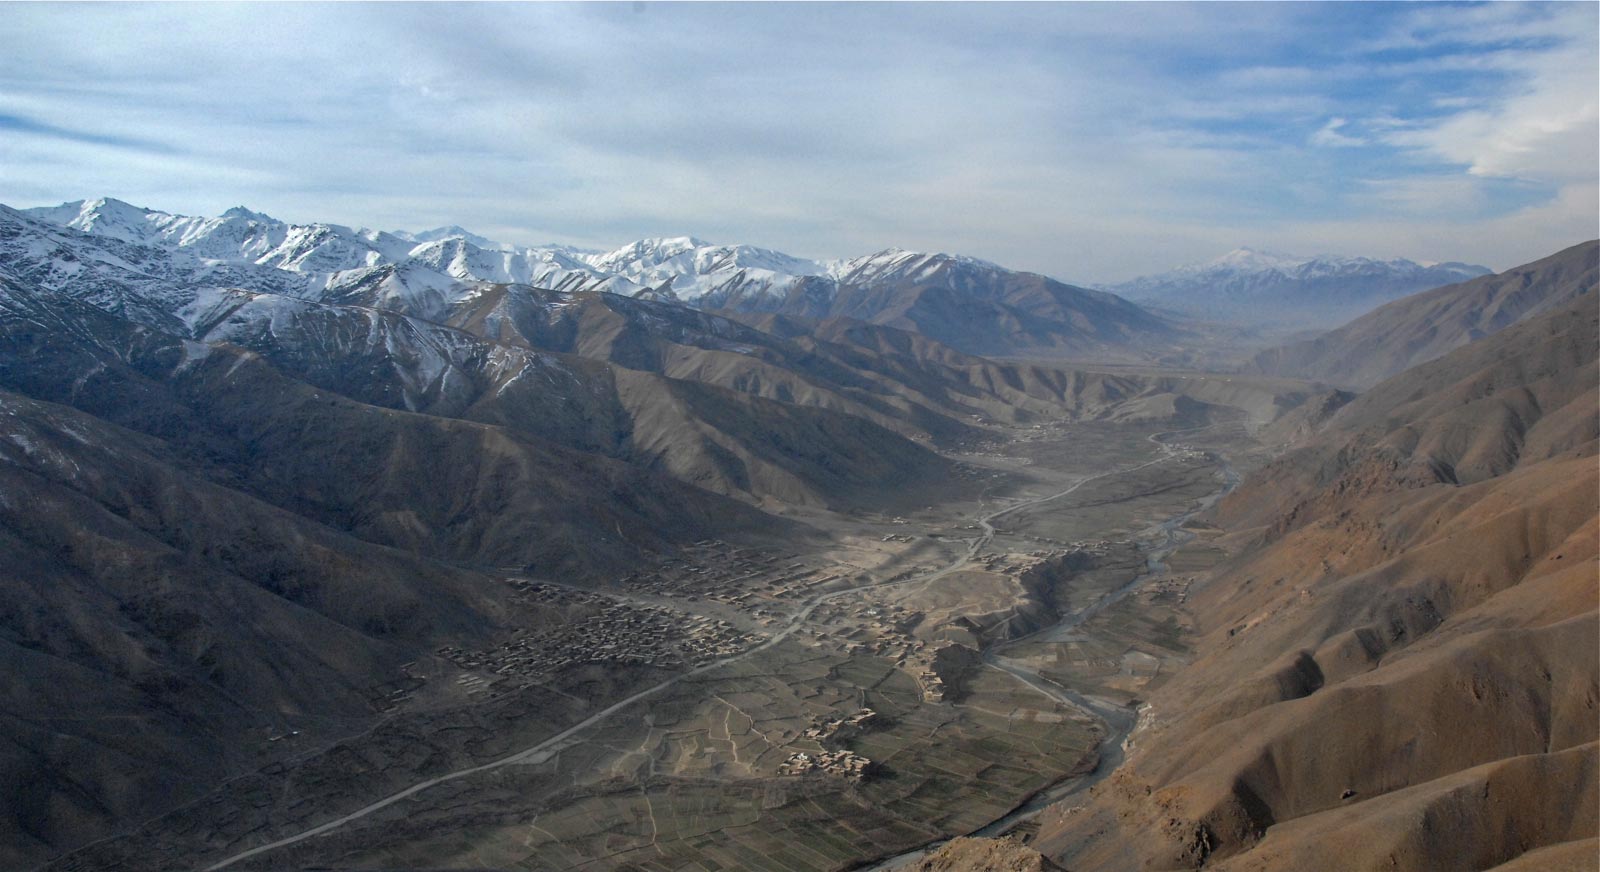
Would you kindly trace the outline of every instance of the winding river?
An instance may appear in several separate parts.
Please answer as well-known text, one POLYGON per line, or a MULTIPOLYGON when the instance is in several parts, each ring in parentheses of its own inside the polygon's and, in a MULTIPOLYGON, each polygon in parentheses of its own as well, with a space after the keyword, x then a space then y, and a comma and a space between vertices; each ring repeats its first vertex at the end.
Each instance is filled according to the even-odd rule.
MULTIPOLYGON (((1155 540, 1145 548, 1146 567, 1128 581, 1087 606, 1062 617, 1058 622, 1026 635, 989 647, 982 658, 985 666, 1003 671, 1045 696, 1079 710, 1098 721, 1105 733, 1096 748, 1096 766, 1090 773, 1068 777, 1037 792, 1013 810, 967 835, 983 837, 997 837, 1068 797, 1083 792, 1116 770, 1124 760, 1123 742, 1136 723, 1137 715, 1126 707, 1098 697, 1085 695, 1046 677, 1021 662, 1004 657, 1003 651, 1023 642, 1053 636, 1078 627, 1129 595, 1151 576, 1167 570, 1166 559, 1195 536, 1181 527, 1233 490, 1241 478, 1224 455, 1213 453, 1223 475, 1223 486, 1186 511, 1176 514, 1149 529, 1140 539, 1153 535, 1155 540)), ((892 857, 862 864, 854 868, 868 872, 900 869, 930 854, 950 840, 940 839, 892 857)), ((982 524, 985 530, 984 545, 994 536, 994 528, 987 522, 1005 513, 1053 500, 1094 479, 1124 474, 1153 464, 1146 463, 1105 473, 1082 481, 1065 492, 1014 506, 986 517, 982 524)), ((1156 433, 1146 439, 1162 447, 1164 461, 1173 451, 1164 438, 1209 429, 1210 426, 1156 433)))

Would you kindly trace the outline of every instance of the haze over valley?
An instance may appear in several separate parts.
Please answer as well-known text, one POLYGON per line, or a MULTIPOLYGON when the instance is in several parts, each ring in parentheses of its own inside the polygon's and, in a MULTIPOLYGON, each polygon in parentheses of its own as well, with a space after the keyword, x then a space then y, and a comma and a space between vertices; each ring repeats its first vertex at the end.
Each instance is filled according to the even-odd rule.
POLYGON ((1600 868, 1600 223, 1596 173, 1600 26, 1593 4, 642 5, 29 6, 0 25, 17 50, 0 71, 0 631, 0 868, 24 870, 927 870, 1591 870, 1600 868))

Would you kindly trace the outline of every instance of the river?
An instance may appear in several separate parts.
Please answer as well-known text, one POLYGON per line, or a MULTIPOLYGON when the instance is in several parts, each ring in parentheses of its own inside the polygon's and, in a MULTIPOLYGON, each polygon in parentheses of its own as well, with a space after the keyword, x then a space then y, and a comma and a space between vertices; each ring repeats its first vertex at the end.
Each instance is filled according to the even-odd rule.
MULTIPOLYGON (((1167 569, 1166 559, 1195 536, 1181 528, 1238 486, 1241 477, 1223 454, 1211 452, 1223 475, 1222 486, 1186 510, 1160 522, 1138 538, 1145 550, 1146 566, 1130 580, 1089 605, 1063 616, 1058 622, 1026 635, 997 644, 984 651, 983 664, 1008 673, 1042 694, 1083 712, 1099 722, 1105 734, 1096 748, 1097 758, 1095 769, 1083 775, 1066 777, 1035 793, 1006 814, 966 835, 996 838, 1070 796, 1084 792, 1121 766, 1124 758, 1123 743, 1137 721, 1136 713, 1121 705, 1102 698, 1085 695, 1039 674, 1023 663, 1002 656, 1005 650, 1021 643, 1051 637, 1076 629, 1138 588, 1146 579, 1167 569)), ((903 853, 853 867, 861 872, 878 872, 903 868, 945 845, 950 839, 938 839, 903 853)), ((1048 501, 1071 492, 1090 479, 1086 479, 1061 494, 1015 506, 984 518, 985 543, 995 535, 989 521, 1001 514, 1048 501)), ((1147 439, 1162 447, 1164 459, 1174 451, 1162 438, 1207 429, 1211 426, 1151 434, 1147 439)), ((1098 478, 1124 473, 1151 465, 1146 463, 1093 477, 1098 478)))

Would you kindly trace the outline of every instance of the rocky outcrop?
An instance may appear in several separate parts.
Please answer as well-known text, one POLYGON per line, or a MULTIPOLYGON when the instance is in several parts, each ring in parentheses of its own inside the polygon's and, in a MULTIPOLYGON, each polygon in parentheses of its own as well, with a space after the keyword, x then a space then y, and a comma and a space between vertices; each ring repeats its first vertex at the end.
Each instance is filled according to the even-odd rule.
POLYGON ((908 869, 912 872, 1061 872, 1062 867, 1030 848, 1010 839, 964 838, 952 840, 908 869))

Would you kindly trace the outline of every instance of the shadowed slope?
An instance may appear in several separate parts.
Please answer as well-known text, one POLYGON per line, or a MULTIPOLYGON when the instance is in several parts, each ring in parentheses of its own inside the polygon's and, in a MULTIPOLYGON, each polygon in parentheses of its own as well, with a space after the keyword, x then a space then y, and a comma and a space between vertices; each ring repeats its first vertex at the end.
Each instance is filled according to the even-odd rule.
MULTIPOLYGON (((708 536, 797 536, 804 530, 725 498, 614 459, 573 450, 513 428, 384 408, 288 377, 259 353, 179 338, 4 281, 0 292, 0 545, 9 558, 1 570, 0 642, 7 716, 0 723, 0 765, 14 789, 0 806, 0 828, 12 835, 0 865, 21 866, 214 788, 221 779, 270 762, 264 740, 293 726, 324 742, 374 723, 374 689, 403 677, 402 664, 427 659, 442 644, 480 648, 499 631, 507 609, 505 584, 458 565, 536 567, 541 573, 583 578, 633 569, 650 556, 708 536)), ((349 372, 305 357, 309 372, 332 383, 371 385, 375 369, 352 359, 349 372)), ((540 623, 540 607, 522 605, 517 626, 540 623)))

